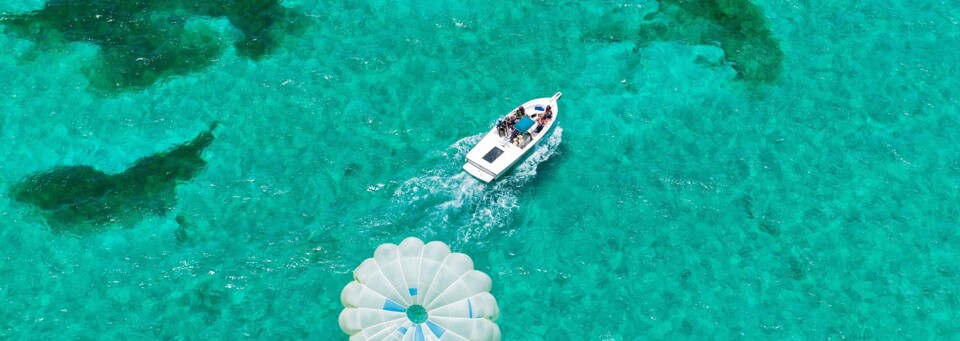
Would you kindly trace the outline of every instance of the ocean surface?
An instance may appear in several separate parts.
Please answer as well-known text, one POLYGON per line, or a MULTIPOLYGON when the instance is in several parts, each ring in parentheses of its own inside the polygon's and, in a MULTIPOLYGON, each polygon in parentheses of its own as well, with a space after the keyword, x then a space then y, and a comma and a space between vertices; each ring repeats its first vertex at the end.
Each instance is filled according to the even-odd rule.
POLYGON ((186 0, 80 1, 6 0, 0 3, 0 323, 0 339, 199 339, 346 340, 337 323, 341 289, 352 280, 352 271, 382 243, 397 243, 409 236, 442 241, 473 258, 477 269, 489 274, 502 313, 498 322, 505 340, 768 339, 960 339, 960 6, 953 0, 833 0, 579 1, 461 2, 413 1, 218 0, 202 6, 186 0), (499 116, 529 99, 549 96, 561 90, 557 132, 506 178, 487 185, 460 170, 466 152, 499 116), (176 149, 203 140, 193 155, 176 149))

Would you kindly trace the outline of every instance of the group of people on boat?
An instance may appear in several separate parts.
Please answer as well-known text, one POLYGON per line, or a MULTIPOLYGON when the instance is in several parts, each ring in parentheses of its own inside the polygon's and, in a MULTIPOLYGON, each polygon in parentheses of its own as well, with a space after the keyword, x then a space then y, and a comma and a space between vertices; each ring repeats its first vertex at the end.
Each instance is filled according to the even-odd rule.
POLYGON ((539 133, 553 117, 552 107, 549 105, 547 105, 544 112, 538 117, 534 117, 537 123, 537 127, 536 127, 534 132, 539 133))
MULTIPOLYGON (((514 127, 523 117, 527 116, 523 106, 519 106, 517 109, 503 118, 498 120, 496 126, 499 137, 508 137, 510 142, 518 147, 523 148, 532 141, 533 135, 529 132, 521 132, 514 127)), ((548 104, 543 113, 539 114, 536 113, 530 116, 536 123, 536 127, 532 128, 533 134, 539 134, 546 125, 553 117, 552 107, 548 104)))

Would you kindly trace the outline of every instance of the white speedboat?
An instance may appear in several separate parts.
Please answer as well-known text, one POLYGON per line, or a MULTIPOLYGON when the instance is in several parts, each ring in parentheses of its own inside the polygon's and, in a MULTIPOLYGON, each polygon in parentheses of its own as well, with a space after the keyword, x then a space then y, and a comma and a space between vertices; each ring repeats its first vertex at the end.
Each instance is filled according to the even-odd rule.
POLYGON ((562 92, 558 92, 551 97, 530 100, 499 119, 493 128, 468 152, 463 169, 473 176, 485 182, 489 182, 501 177, 527 155, 542 141, 548 138, 557 124, 558 112, 557 100, 562 96, 562 92))

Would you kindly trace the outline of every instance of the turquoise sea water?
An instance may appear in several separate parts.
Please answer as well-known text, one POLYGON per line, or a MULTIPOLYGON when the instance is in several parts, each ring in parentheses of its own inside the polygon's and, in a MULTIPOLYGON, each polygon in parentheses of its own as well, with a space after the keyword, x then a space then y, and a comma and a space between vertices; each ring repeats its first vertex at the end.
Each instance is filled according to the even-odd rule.
MULTIPOLYGON (((54 17, 38 28, 15 29, 14 22, 44 8, 43 0, 0 2, 0 97, 0 339, 346 339, 337 324, 341 288, 352 280, 352 270, 382 243, 397 243, 407 236, 447 242, 491 276, 502 316, 498 322, 506 340, 760 339, 947 339, 960 337, 960 147, 959 119, 960 6, 950 1, 718 1, 725 11, 696 10, 655 1, 395 2, 283 1, 280 21, 294 27, 246 25, 244 13, 280 13, 255 6, 226 14, 172 7, 133 9, 146 22, 160 18, 188 33, 158 33, 148 24, 141 34, 192 48, 177 49, 155 42, 142 49, 154 59, 134 58, 143 39, 121 39, 108 23, 98 39, 66 29, 62 36, 45 36, 66 19, 54 17), (135 221, 80 234, 61 233, 36 206, 13 199, 12 191, 24 178, 62 166, 86 165, 108 174, 119 174, 139 160, 192 139, 216 121, 215 140, 202 152, 207 167, 176 187, 176 203, 168 210, 135 212, 135 221), (504 180, 484 186, 459 170, 466 152, 499 115, 527 99, 549 96, 561 90, 559 129, 551 140, 504 180)), ((81 20, 112 19, 108 6, 77 14, 81 20)))

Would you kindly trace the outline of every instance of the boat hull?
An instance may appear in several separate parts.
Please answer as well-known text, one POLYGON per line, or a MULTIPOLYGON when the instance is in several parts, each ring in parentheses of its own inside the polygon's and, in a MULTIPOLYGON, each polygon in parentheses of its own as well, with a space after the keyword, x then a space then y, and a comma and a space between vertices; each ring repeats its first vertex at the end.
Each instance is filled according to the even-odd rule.
POLYGON ((518 164, 527 158, 536 147, 551 136, 557 125, 559 110, 556 103, 562 94, 558 92, 553 97, 535 99, 527 102, 522 105, 531 116, 542 115, 547 106, 552 107, 553 118, 547 121, 540 133, 529 133, 531 141, 523 146, 513 144, 506 138, 499 135, 495 126, 467 153, 466 162, 463 166, 464 170, 481 181, 490 182, 502 177, 518 164))

